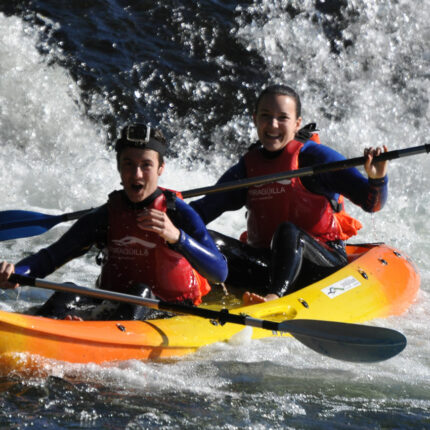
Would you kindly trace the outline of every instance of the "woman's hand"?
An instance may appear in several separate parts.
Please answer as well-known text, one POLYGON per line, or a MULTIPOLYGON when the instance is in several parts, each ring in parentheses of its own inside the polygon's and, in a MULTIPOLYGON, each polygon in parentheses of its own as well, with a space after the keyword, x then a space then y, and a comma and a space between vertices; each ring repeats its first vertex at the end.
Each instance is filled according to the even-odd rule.
POLYGON ((153 209, 147 209, 142 212, 138 214, 137 219, 138 227, 144 230, 153 232, 157 234, 161 237, 167 242, 172 244, 178 242, 180 237, 180 231, 172 222, 165 212, 159 210, 153 209))
MULTIPOLYGON (((382 149, 379 147, 375 149, 372 147, 368 148, 365 148, 364 153, 364 157, 366 158, 364 166, 366 172, 369 178, 376 179, 382 178, 386 176, 388 167, 388 161, 373 162, 373 158, 380 155, 382 153, 382 149)), ((384 144, 383 148, 384 152, 387 152, 387 148, 384 144)))
POLYGON ((19 284, 9 282, 8 280, 11 274, 13 274, 15 270, 15 266, 11 263, 9 263, 5 261, 4 261, 0 263, 0 288, 4 289, 8 289, 15 288, 19 286, 19 284))
POLYGON ((268 294, 264 297, 259 295, 255 293, 245 292, 243 295, 242 300, 244 304, 246 306, 265 302, 277 299, 279 298, 279 296, 275 294, 268 294))

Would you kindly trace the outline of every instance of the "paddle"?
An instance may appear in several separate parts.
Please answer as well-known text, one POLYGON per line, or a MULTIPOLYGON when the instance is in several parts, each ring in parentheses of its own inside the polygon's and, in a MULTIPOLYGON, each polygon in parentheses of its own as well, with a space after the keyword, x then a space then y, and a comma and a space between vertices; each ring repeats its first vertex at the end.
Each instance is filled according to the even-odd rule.
MULTIPOLYGON (((302 168, 296 170, 268 175, 248 178, 230 182, 220 183, 213 186, 205 187, 183 191, 182 196, 187 198, 215 193, 235 190, 256 185, 260 185, 277 181, 314 175, 348 168, 363 165, 365 160, 365 156, 349 159, 302 168)), ((41 213, 13 210, 0 212, 0 241, 38 235, 45 232, 57 224, 66 221, 76 219, 92 210, 93 209, 89 209, 56 216, 46 215, 41 213)), ((418 154, 425 152, 430 152, 430 144, 425 144, 420 146, 399 150, 395 150, 384 153, 374 159, 376 161, 385 161, 418 154)))
POLYGON ((25 237, 29 237, 39 235, 44 233, 59 223, 77 219, 93 209, 88 209, 59 215, 49 215, 36 212, 17 210, 9 210, 0 212, 0 241, 25 237))
POLYGON ((400 353, 406 347, 406 338, 399 332, 385 328, 335 322, 314 320, 287 320, 281 323, 265 320, 257 319, 246 315, 229 313, 226 309, 217 311, 173 303, 169 303, 159 300, 138 297, 111 291, 89 288, 77 285, 56 283, 24 275, 12 274, 9 282, 83 295, 97 298, 123 302, 186 315, 193 315, 217 321, 221 324, 230 323, 261 328, 277 332, 286 332, 311 349, 326 356, 340 360, 356 362, 376 362, 386 360, 400 353))
MULTIPOLYGON (((346 169, 352 167, 364 165, 365 156, 353 158, 327 163, 306 167, 291 171, 278 173, 222 183, 213 186, 205 187, 189 190, 182 192, 183 197, 187 198, 221 192, 234 190, 288 179, 297 178, 346 169)), ((418 154, 425 152, 430 153, 430 144, 424 144, 424 145, 398 150, 389 151, 374 158, 374 162, 385 161, 418 154)))

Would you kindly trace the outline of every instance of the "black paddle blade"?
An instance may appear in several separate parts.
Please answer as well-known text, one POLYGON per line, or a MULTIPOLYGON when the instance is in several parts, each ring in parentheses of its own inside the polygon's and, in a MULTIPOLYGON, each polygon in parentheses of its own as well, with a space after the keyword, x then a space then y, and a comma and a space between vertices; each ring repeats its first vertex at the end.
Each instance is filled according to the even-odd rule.
POLYGON ((406 347, 407 341, 404 335, 397 331, 385 328, 346 323, 316 320, 289 320, 280 324, 280 330, 288 332, 303 344, 317 352, 332 358, 346 361, 367 363, 383 361, 391 358, 398 354, 406 347))

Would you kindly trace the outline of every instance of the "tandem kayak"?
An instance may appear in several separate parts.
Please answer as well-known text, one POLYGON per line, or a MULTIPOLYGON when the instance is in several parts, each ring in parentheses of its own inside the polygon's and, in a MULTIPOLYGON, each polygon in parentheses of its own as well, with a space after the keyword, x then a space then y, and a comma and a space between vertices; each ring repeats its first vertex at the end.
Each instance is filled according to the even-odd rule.
MULTIPOLYGON (((0 369, 2 373, 12 370, 29 371, 40 370, 47 359, 73 363, 103 363, 135 359, 150 360, 178 357, 192 353, 206 345, 229 340, 243 329, 241 325, 229 323, 223 324, 196 316, 179 315, 169 318, 140 321, 67 321, 0 311, 0 369)), ((349 264, 326 278, 277 300, 248 306, 240 305, 238 300, 230 306, 230 314, 245 314, 251 317, 280 322, 287 320, 318 320, 357 323, 402 314, 413 302, 419 289, 420 279, 418 272, 408 257, 401 252, 384 244, 347 245, 349 264)), ((255 339, 289 335, 282 332, 253 327, 251 337, 255 339)), ((225 303, 202 304, 206 308, 219 310, 225 307, 225 303)))

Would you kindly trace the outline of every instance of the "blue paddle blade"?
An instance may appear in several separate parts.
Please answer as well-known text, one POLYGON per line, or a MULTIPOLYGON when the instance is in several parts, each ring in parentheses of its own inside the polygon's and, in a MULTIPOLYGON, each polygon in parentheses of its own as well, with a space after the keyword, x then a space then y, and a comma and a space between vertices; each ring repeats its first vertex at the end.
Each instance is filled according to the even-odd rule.
POLYGON ((63 215, 54 216, 30 211, 12 210, 0 212, 0 241, 32 236, 39 235, 44 233, 55 225, 63 221, 64 220, 63 215))
POLYGON ((0 211, 0 241, 20 238, 25 237, 29 237, 42 234, 57 224, 63 222, 77 219, 93 210, 92 208, 59 215, 48 215, 36 212, 17 210, 0 211))

